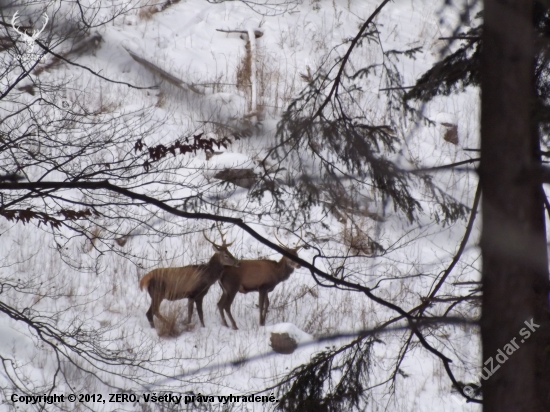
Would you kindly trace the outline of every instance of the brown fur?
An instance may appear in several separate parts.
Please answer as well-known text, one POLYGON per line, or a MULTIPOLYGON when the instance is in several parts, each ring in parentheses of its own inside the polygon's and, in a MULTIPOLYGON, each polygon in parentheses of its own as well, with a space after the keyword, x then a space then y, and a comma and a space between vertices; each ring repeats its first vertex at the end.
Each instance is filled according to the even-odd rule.
MULTIPOLYGON (((191 266, 185 266, 187 267, 159 268, 155 269, 145 275, 140 281, 139 285, 141 290, 147 289, 150 282, 153 278, 164 283, 167 282, 174 282, 175 289, 172 292, 173 296, 177 296, 181 294, 185 294, 187 291, 192 289, 200 279, 200 272, 191 266)), ((181 298, 170 299, 167 297, 165 298, 169 300, 176 300, 181 298)))
POLYGON ((190 323, 193 310, 193 303, 196 303, 198 315, 202 326, 204 327, 202 307, 202 301, 212 284, 219 280, 225 265, 232 266, 238 266, 238 260, 232 256, 225 246, 214 246, 217 251, 212 257, 208 263, 199 265, 189 265, 184 267, 168 268, 157 268, 148 273, 139 281, 140 290, 146 289, 151 297, 151 305, 146 314, 151 326, 154 327, 153 318, 154 314, 166 323, 166 319, 159 312, 160 303, 165 299, 171 301, 188 298, 188 314, 187 323, 190 323))
MULTIPOLYGON (((239 267, 226 267, 219 282, 223 292, 218 304, 223 324, 228 327, 224 314, 225 310, 232 324, 233 329, 238 329, 236 323, 231 314, 231 305, 237 293, 246 293, 254 291, 259 291, 260 323, 261 326, 265 325, 265 320, 269 304, 268 293, 272 291, 279 283, 289 278, 295 268, 299 268, 300 265, 288 258, 284 257, 278 262, 266 259, 260 260, 241 260, 239 267)), ((287 250, 296 255, 298 248, 287 250)))

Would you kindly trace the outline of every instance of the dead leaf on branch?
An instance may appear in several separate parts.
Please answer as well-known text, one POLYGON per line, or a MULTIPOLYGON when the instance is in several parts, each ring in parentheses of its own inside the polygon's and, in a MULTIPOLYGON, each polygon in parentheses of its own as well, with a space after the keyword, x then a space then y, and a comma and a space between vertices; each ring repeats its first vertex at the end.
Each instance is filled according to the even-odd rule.
POLYGON ((213 154, 216 148, 223 147, 227 149, 232 142, 227 136, 220 139, 208 138, 203 138, 203 133, 200 134, 193 136, 193 142, 189 141, 189 137, 186 137, 183 142, 179 140, 169 146, 161 144, 151 147, 149 147, 139 139, 135 142, 134 149, 136 153, 145 150, 149 152, 150 159, 144 162, 144 166, 147 172, 151 166, 151 163, 162 159, 169 154, 176 156, 177 153, 181 154, 192 153, 196 154, 199 151, 203 151, 208 154, 213 154))
POLYGON ((69 209, 62 209, 58 212, 56 214, 64 217, 64 219, 58 219, 47 213, 34 211, 30 208, 25 209, 20 209, 0 210, 0 216, 4 216, 9 221, 21 222, 24 224, 28 223, 32 220, 38 220, 38 227, 42 224, 49 225, 53 229, 59 228, 64 221, 73 221, 94 216, 99 216, 98 212, 93 212, 89 209, 86 209, 78 211, 69 209))

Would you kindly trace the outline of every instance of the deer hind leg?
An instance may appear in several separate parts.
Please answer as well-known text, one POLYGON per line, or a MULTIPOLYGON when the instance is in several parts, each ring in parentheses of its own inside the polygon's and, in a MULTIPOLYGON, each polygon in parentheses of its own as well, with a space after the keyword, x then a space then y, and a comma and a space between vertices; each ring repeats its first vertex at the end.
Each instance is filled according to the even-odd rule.
POLYGON ((227 295, 225 303, 225 310, 232 325, 232 329, 234 330, 238 330, 238 328, 236 323, 232 315, 231 310, 231 306, 235 297, 238 291, 234 291, 234 293, 231 293, 227 295))
POLYGON ((153 315, 153 302, 152 302, 149 309, 146 313, 146 316, 152 328, 154 328, 153 315))
POLYGON ((225 318, 224 313, 225 304, 227 299, 227 293, 224 288, 223 283, 222 285, 220 281, 220 285, 222 289, 222 295, 219 300, 217 305, 222 319, 222 324, 226 327, 228 327, 228 325, 225 318))
POLYGON ((155 314, 159 319, 160 319, 166 323, 166 319, 160 314, 159 308, 161 303, 163 299, 162 297, 158 297, 158 293, 155 293, 156 287, 152 281, 148 288, 148 292, 151 298, 151 304, 149 309, 146 313, 146 316, 152 328, 154 328, 154 323, 153 318, 155 314))
POLYGON ((197 297, 195 300, 196 305, 198 314, 202 327, 206 327, 205 326, 203 318, 203 311, 202 306, 204 295, 205 294, 202 295, 197 297))
POLYGON ((162 299, 153 299, 150 308, 146 314, 147 317, 152 328, 154 328, 153 317, 153 315, 157 316, 157 318, 158 318, 165 323, 167 323, 167 320, 161 315, 159 310, 162 299))
POLYGON ((267 292, 264 290, 260 290, 259 293, 259 300, 260 320, 260 326, 264 326, 265 324, 265 307, 265 303, 267 296, 267 292))
POLYGON ((193 307, 195 300, 192 298, 188 298, 188 314, 186 323, 188 324, 192 323, 191 322, 193 311, 193 307))
POLYGON ((269 306, 269 298, 268 291, 265 291, 264 306, 263 317, 263 321, 262 325, 265 325, 265 322, 269 306))
POLYGON ((218 307, 222 318, 222 322, 224 326, 228 327, 225 317, 224 312, 226 313, 232 325, 232 329, 238 330, 237 325, 231 313, 231 306, 236 295, 239 289, 233 286, 227 285, 220 282, 223 293, 218 303, 218 307))

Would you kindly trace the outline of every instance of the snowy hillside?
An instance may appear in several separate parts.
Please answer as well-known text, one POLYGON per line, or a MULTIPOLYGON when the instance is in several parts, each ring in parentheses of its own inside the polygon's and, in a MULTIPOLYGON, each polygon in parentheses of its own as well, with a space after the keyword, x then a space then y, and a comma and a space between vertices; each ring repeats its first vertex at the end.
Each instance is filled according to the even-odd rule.
MULTIPOLYGON (((51 410, 136 411, 177 410, 270 411, 277 402, 225 402, 217 396, 280 395, 272 388, 293 369, 311 360, 319 351, 349 343, 359 331, 388 326, 390 331, 377 334, 370 357, 366 411, 477 411, 480 407, 465 402, 454 392, 441 360, 412 340, 402 319, 387 323, 397 314, 360 293, 332 287, 302 266, 270 293, 266 327, 259 326, 258 293, 237 294, 231 310, 240 330, 223 327, 217 305, 222 292, 216 282, 203 300, 205 325, 202 329, 195 309, 191 325, 186 325, 187 301, 163 302, 160 311, 174 323, 151 329, 145 314, 152 300, 138 287, 139 280, 153 268, 182 266, 207 262, 214 252, 201 233, 220 241, 211 221, 185 219, 149 205, 139 210, 137 200, 127 201, 113 194, 121 210, 105 208, 95 223, 81 222, 82 237, 62 225, 58 230, 32 220, 26 224, 0 218, 0 302, 60 331, 87 331, 85 344, 76 344, 69 332, 64 336, 68 345, 75 343, 75 351, 45 344, 28 323, 0 313, 0 347, 5 369, 0 369, 0 410, 51 410), (10 402, 13 393, 101 394, 105 402, 28 405, 10 402), (145 402, 143 395, 165 392, 186 396, 211 395, 214 401, 180 405, 145 402), (269 347, 272 331, 294 335, 299 345, 293 354, 278 354, 269 347), (140 402, 108 403, 110 393, 139 394, 140 402)), ((306 246, 298 255, 323 271, 371 289, 374 294, 409 310, 417 306, 452 260, 466 228, 466 219, 445 225, 437 222, 438 205, 421 197, 421 187, 412 188, 422 207, 418 222, 410 222, 377 195, 364 193, 363 213, 354 215, 362 232, 319 204, 299 215, 271 213, 276 204, 269 191, 251 197, 252 189, 220 180, 220 172, 229 169, 250 169, 255 177, 267 167, 290 171, 290 165, 267 156, 276 141, 277 125, 285 109, 308 84, 316 69, 341 56, 361 25, 380 1, 314 0, 271 6, 229 1, 181 0, 151 6, 142 1, 110 22, 89 31, 95 42, 79 54, 70 41, 60 45, 56 52, 112 81, 102 79, 87 70, 46 56, 36 68, 35 82, 66 84, 46 97, 61 106, 78 107, 120 121, 120 130, 89 123, 67 140, 86 137, 88 132, 104 136, 127 131, 128 136, 109 148, 101 142, 85 167, 116 183, 100 165, 131 166, 139 178, 122 182, 133 191, 171 202, 172 207, 238 218, 270 241, 306 246), (201 134, 206 139, 230 139, 211 153, 200 151, 162 158, 146 167, 132 158, 139 138, 149 149, 201 134), (384 252, 359 243, 370 236, 384 252), (247 40, 256 31, 254 45, 247 40)), ((438 166, 472 158, 464 148, 478 148, 478 98, 476 89, 438 99, 421 109, 434 124, 399 120, 399 145, 390 158, 403 169, 438 166), (450 124, 457 125, 458 145, 442 139, 450 124)), ((438 39, 452 34, 459 15, 441 2, 397 0, 388 4, 374 21, 385 49, 423 48, 414 60, 403 56, 397 62, 403 85, 410 85, 441 56, 447 43, 438 39)), ((455 378, 464 382, 473 381, 480 354, 476 328, 462 325, 447 325, 434 328, 427 340, 451 359, 455 378)), ((468 288, 454 283, 479 280, 478 225, 477 221, 464 253, 441 290, 443 294, 467 293, 468 288)), ((232 253, 239 259, 278 259, 282 257, 234 225, 222 225, 232 253)), ((444 170, 434 174, 435 184, 466 205, 471 207, 478 181, 474 172, 444 170)), ((387 96, 381 79, 368 75, 361 84, 363 100, 359 103, 374 121, 386 121, 387 96)), ((384 58, 378 45, 365 42, 355 56, 354 65, 377 64, 384 58)), ((59 169, 45 175, 39 164, 26 169, 27 180, 64 178, 59 169)), ((52 1, 48 9, 52 28, 56 17, 68 12, 78 15, 78 8, 52 1)), ((461 304, 450 315, 473 318, 479 315, 476 305, 461 304)), ((288 210, 300 210, 285 182, 278 178, 288 210)), ((81 192, 66 190, 59 205, 82 202, 81 192)), ((118 3, 113 1, 98 9, 97 17, 106 19, 118 3)), ((2 117, 15 110, 17 102, 3 102, 2 117)), ((442 307, 434 306, 430 315, 444 316, 442 307)), ((18 99, 29 102, 37 97, 25 92, 18 99)), ((99 209, 107 197, 93 198, 99 209)))

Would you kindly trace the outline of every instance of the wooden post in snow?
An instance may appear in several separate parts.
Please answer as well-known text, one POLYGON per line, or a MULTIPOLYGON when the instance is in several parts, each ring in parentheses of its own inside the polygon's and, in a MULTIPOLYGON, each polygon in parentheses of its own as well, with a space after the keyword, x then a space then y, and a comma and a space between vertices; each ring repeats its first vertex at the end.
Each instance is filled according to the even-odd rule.
POLYGON ((217 29, 216 30, 221 32, 230 33, 235 33, 246 34, 250 43, 251 63, 251 74, 250 78, 251 86, 251 109, 252 113, 256 113, 257 109, 257 85, 256 50, 256 38, 263 37, 263 31, 258 28, 250 28, 246 30, 217 29))
POLYGON ((257 108, 257 91, 256 68, 256 39, 254 30, 250 27, 248 30, 248 38, 250 43, 251 61, 251 80, 250 78, 251 84, 251 100, 252 112, 256 112, 257 108))

